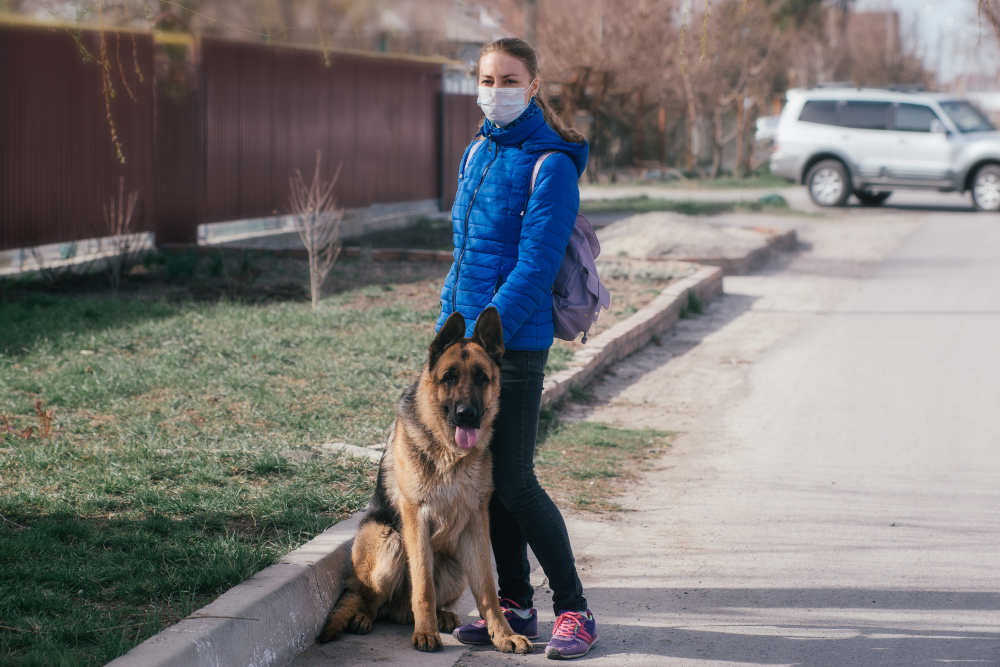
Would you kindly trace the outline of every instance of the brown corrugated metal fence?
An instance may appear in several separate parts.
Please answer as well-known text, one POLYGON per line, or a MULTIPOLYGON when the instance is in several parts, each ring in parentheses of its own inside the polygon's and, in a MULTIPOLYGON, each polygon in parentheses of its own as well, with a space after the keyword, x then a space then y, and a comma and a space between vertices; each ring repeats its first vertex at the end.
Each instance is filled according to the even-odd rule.
POLYGON ((335 191, 340 205, 357 208, 377 203, 437 199, 438 185, 435 169, 440 142, 437 136, 441 68, 440 64, 330 53, 328 65, 321 51, 202 39, 200 52, 204 111, 204 176, 202 180, 202 222, 254 217, 287 211, 288 180, 296 168, 311 177, 317 150, 323 150, 323 173, 329 178, 341 162, 344 166, 335 191))
POLYGON ((121 163, 110 133, 99 65, 96 60, 85 61, 83 50, 100 58, 99 33, 85 30, 77 36, 61 29, 0 25, 0 249, 73 241, 103 235, 102 205, 118 193, 119 177, 124 175, 126 191, 138 190, 137 229, 150 228, 153 174, 151 158, 153 141, 152 42, 150 35, 107 32, 106 46, 115 96, 110 99, 111 113, 126 163, 121 163))
MULTIPOLYGON (((440 198, 450 207, 459 159, 479 117, 473 96, 441 95, 442 64, 428 60, 371 56, 213 39, 172 39, 155 45, 150 35, 134 34, 137 58, 133 63, 131 33, 105 32, 117 95, 110 104, 126 162, 119 164, 106 119, 99 64, 85 61, 72 33, 58 29, 0 25, 0 250, 98 236, 102 228, 101 205, 117 192, 118 175, 125 175, 127 190, 139 190, 142 229, 155 229, 158 242, 192 242, 198 223, 274 215, 288 212, 288 178, 299 168, 310 179, 317 149, 323 152, 323 174, 329 178, 340 163, 344 164, 336 190, 339 205, 349 207, 440 198), (133 101, 120 83, 123 76, 137 99, 133 101)), ((83 30, 79 42, 93 54, 99 53, 99 32, 83 30)))
POLYGON ((442 94, 442 139, 441 182, 442 186, 441 199, 443 209, 448 210, 453 204, 457 189, 458 170, 465 149, 471 141, 483 116, 481 109, 477 106, 477 97, 473 95, 453 94, 442 94))

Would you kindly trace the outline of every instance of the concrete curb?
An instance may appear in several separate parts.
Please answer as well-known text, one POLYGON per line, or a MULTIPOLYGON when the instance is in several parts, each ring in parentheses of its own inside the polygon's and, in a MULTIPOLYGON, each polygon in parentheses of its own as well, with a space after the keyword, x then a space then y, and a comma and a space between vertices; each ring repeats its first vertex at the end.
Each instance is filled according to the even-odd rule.
MULTIPOLYGON (((363 512, 358 512, 232 589, 186 619, 152 637, 110 663, 107 667, 276 667, 287 664, 314 642, 331 607, 338 597, 350 568, 350 549, 363 512)), ((645 346, 654 337, 674 325, 693 294, 704 303, 721 293, 723 270, 717 267, 699 267, 694 274, 667 287, 650 305, 592 339, 586 348, 575 353, 570 367, 546 380, 541 404, 546 408, 566 396, 573 387, 582 386, 606 367, 645 346)), ((381 457, 381 451, 339 443, 327 443, 322 449, 374 460, 381 457)))
POLYGON ((783 231, 767 228, 754 228, 755 231, 766 233, 770 235, 765 245, 752 251, 741 257, 726 257, 722 256, 700 257, 684 257, 679 260, 703 265, 716 266, 722 268, 725 275, 744 275, 766 263, 775 252, 792 249, 798 243, 796 230, 783 231))
POLYGON ((350 549, 363 512, 358 513, 331 527, 312 540, 230 590, 186 619, 152 637, 110 663, 107 667, 269 667, 287 664, 314 642, 330 609, 340 593, 345 578, 350 570, 350 549))
POLYGON ((574 354, 568 368, 545 379, 541 403, 543 408, 552 406, 567 396, 573 388, 585 385, 598 373, 613 363, 622 359, 645 346, 652 338, 668 329, 677 321, 688 304, 692 293, 704 304, 722 292, 723 269, 711 266, 702 266, 692 275, 668 286, 649 305, 588 341, 587 346, 574 354))

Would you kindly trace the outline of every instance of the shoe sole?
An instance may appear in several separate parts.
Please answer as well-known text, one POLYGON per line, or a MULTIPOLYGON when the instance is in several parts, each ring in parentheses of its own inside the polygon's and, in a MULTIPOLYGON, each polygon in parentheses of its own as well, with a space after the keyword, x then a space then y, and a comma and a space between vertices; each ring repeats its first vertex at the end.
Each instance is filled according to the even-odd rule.
MULTIPOLYGON (((492 641, 472 641, 466 640, 454 635, 452 635, 456 640, 465 645, 474 645, 478 646, 483 645, 492 645, 492 641)), ((528 639, 533 640, 537 639, 539 635, 535 634, 536 635, 521 635, 528 639)))
POLYGON ((597 638, 595 638, 588 647, 587 650, 581 653, 569 656, 565 656, 559 653, 557 648, 550 653, 547 649, 545 654, 548 659, 561 660, 569 660, 582 657, 588 654, 591 649, 596 644, 597 638))

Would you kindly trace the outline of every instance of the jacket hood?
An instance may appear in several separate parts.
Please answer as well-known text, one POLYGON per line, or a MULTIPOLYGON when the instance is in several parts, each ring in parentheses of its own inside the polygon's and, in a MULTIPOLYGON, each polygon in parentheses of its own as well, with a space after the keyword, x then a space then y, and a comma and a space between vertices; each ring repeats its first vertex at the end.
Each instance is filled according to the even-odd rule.
POLYGON ((567 155, 573 162, 577 170, 578 177, 582 176, 587 164, 589 155, 589 147, 588 143, 580 144, 564 141, 545 121, 542 111, 533 98, 523 113, 510 124, 502 128, 495 125, 486 118, 479 134, 501 145, 520 145, 521 150, 530 153, 541 153, 547 151, 558 151, 567 155))

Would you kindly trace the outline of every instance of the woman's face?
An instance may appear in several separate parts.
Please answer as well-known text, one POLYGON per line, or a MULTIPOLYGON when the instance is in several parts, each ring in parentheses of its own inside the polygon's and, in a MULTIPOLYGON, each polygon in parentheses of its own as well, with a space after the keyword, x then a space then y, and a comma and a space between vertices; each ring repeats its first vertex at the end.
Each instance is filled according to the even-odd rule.
POLYGON ((526 88, 524 101, 526 105, 536 93, 540 85, 536 77, 533 82, 524 63, 511 55, 501 52, 492 52, 483 57, 479 63, 478 85, 484 87, 526 88))

